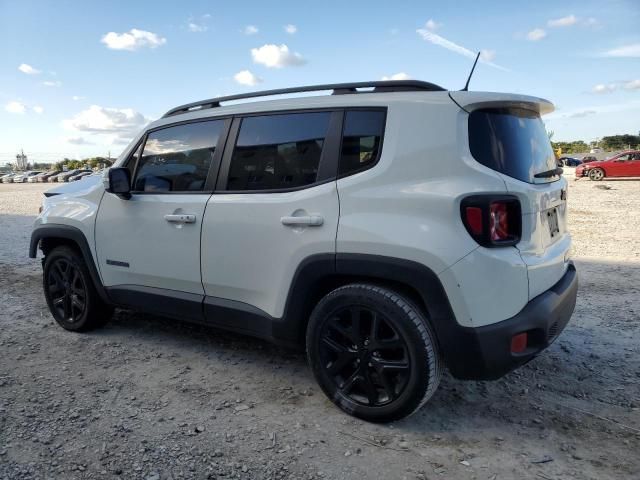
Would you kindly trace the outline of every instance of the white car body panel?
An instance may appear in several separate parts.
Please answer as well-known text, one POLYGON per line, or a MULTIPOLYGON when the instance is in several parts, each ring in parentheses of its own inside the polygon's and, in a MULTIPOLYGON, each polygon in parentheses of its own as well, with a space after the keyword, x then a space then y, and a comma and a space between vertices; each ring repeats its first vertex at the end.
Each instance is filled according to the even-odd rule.
POLYGON ((199 294, 203 293, 200 269, 200 235, 205 206, 210 194, 135 194, 127 201, 113 194, 106 193, 99 210, 95 236, 97 259, 104 286, 132 285, 152 287, 199 294), (169 223, 163 216, 173 214, 195 214, 196 222, 187 224, 169 223), (108 261, 128 263, 128 267, 106 263, 108 261))
POLYGON ((202 232, 202 279, 206 295, 238 301, 252 305, 277 318, 283 315, 290 284, 298 267, 302 261, 314 254, 334 253, 339 210, 335 181, 300 190, 280 193, 215 194, 210 197, 202 232), (283 216, 320 216, 324 220, 321 226, 286 226, 280 221, 283 216))

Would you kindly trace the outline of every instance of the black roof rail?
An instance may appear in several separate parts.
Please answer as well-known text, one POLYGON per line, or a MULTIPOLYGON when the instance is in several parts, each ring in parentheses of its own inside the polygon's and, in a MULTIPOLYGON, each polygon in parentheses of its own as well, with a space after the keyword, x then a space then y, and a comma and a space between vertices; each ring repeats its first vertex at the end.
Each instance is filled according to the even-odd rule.
POLYGON ((396 80, 394 81, 379 81, 347 83, 315 85, 260 91, 219 97, 191 103, 179 106, 168 111, 162 118, 197 110, 219 107, 221 102, 278 95, 307 92, 333 90, 333 95, 358 93, 358 88, 372 88, 373 90, 359 93, 397 92, 400 91, 444 91, 445 89, 435 84, 427 82, 414 80, 396 80))

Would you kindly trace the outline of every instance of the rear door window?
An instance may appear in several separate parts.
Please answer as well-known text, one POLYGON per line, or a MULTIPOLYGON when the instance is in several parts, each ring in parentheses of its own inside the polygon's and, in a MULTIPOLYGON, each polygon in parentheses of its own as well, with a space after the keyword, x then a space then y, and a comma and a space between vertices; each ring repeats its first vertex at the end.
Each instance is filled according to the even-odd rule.
POLYGON ((516 179, 530 183, 539 183, 555 181, 559 179, 559 174, 544 178, 535 178, 536 174, 550 171, 557 168, 555 156, 544 125, 538 113, 534 111, 520 108, 505 108, 503 109, 484 109, 473 111, 469 116, 469 142, 471 153, 476 161, 494 170, 516 179))
POLYGON ((318 170, 332 112, 313 112, 309 113, 278 114, 243 117, 231 160, 226 188, 230 191, 272 190, 293 189, 313 184, 317 181, 318 170))

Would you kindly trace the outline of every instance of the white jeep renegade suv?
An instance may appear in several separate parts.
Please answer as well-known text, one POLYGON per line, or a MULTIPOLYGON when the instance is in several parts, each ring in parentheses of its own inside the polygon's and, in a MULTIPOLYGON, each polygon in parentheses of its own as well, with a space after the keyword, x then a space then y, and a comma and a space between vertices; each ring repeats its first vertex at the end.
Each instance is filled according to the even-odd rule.
POLYGON ((435 392, 444 366, 459 379, 495 379, 535 357, 557 337, 574 311, 577 287, 576 271, 568 256, 571 240, 566 228, 566 180, 562 178, 540 116, 554 108, 545 100, 528 96, 446 90, 418 80, 314 86, 225 97, 177 107, 144 129, 100 182, 81 181, 72 193, 49 192, 31 235, 30 257, 43 250, 44 292, 54 319, 66 330, 83 331, 102 325, 118 305, 253 335, 288 345, 306 346, 309 363, 322 390, 344 411, 370 421, 392 421, 416 412, 435 392), (323 90, 334 94, 222 105, 238 99, 323 90))

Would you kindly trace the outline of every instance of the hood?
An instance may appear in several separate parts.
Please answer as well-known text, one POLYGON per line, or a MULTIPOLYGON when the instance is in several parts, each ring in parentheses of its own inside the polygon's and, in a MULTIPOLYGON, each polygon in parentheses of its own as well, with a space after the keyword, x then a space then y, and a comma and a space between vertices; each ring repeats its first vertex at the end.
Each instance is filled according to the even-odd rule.
POLYGON ((62 194, 73 194, 84 191, 90 188, 94 187, 102 181, 102 175, 98 174, 93 174, 84 177, 77 181, 73 182, 65 183, 47 190, 44 194, 47 197, 62 194))

